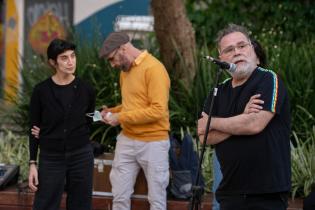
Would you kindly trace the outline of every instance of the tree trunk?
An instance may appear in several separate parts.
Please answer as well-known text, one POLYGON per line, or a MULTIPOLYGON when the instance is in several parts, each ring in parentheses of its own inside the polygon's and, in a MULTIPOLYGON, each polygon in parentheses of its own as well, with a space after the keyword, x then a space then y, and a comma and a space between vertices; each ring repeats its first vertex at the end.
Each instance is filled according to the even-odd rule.
POLYGON ((195 50, 195 34, 191 22, 187 19, 185 6, 183 0, 151 0, 151 6, 154 17, 154 28, 158 42, 160 46, 160 53, 161 59, 169 72, 177 78, 183 81, 186 88, 191 84, 196 73, 195 50))

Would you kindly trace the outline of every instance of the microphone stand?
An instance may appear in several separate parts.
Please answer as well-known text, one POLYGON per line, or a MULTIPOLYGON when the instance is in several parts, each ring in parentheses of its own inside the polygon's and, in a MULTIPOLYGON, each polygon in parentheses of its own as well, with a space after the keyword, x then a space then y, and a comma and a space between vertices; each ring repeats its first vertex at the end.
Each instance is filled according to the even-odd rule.
POLYGON ((196 184, 192 186, 192 196, 190 200, 189 209, 192 210, 201 210, 201 198, 203 193, 203 189, 202 188, 199 184, 201 170, 203 158, 204 156, 208 134, 210 126, 212 115, 214 100, 217 94, 218 88, 217 89, 219 79, 223 71, 220 67, 217 72, 213 90, 213 96, 211 99, 211 101, 208 114, 208 118, 205 131, 204 139, 203 141, 201 153, 199 157, 199 161, 197 173, 195 183, 196 184))

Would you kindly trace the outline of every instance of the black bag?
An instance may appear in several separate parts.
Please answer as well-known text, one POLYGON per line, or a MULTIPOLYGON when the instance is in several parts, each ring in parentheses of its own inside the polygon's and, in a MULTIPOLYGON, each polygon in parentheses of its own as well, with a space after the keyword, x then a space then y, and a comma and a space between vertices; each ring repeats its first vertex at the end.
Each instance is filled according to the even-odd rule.
MULTIPOLYGON (((181 142, 172 136, 170 138, 170 148, 169 152, 170 162, 171 176, 170 183, 168 187, 169 196, 180 199, 189 199, 192 195, 192 186, 195 184, 197 173, 199 161, 199 157, 194 149, 193 140, 190 135, 186 134, 181 142)), ((199 186, 204 187, 204 180, 202 175, 200 172, 199 177, 199 186)))

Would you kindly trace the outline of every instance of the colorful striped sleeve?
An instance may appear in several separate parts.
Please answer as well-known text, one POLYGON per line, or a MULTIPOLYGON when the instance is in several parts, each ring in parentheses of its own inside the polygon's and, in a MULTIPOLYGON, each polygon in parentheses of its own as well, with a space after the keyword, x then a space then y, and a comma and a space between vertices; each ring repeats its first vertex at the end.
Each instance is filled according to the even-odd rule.
POLYGON ((270 111, 274 113, 278 113, 279 111, 279 100, 281 100, 281 91, 279 88, 279 78, 277 74, 274 71, 261 68, 258 69, 265 75, 263 76, 264 80, 259 85, 258 92, 262 94, 261 98, 264 102, 264 110, 266 110, 270 111))

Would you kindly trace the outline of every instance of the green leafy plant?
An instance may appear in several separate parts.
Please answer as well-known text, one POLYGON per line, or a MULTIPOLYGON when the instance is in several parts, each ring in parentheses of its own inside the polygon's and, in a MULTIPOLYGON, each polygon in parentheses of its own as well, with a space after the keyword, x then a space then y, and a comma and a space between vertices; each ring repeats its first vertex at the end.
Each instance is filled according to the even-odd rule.
POLYGON ((187 0, 186 3, 187 12, 196 32, 197 41, 202 44, 204 35, 206 34, 208 44, 212 45, 217 32, 224 26, 231 22, 249 27, 255 37, 265 38, 268 40, 279 42, 287 41, 291 43, 296 42, 299 44, 305 42, 306 36, 314 40, 315 32, 312 22, 307 20, 315 18, 315 11, 314 2, 308 1, 282 1, 260 0, 255 1, 247 0, 207 0, 201 1, 187 0))
POLYGON ((214 151, 211 147, 207 147, 205 151, 203 160, 202 165, 202 173, 204 178, 205 184, 205 190, 206 192, 210 192, 212 188, 213 180, 214 182, 213 177, 213 157, 214 151))
POLYGON ((11 131, 5 130, 0 133, 0 162, 3 163, 8 164, 12 164, 20 166, 20 173, 19 180, 23 181, 27 179, 28 175, 28 139, 26 136, 22 136, 15 134, 11 131))
POLYGON ((309 194, 311 190, 312 185, 314 185, 315 181, 315 175, 314 177, 315 171, 315 125, 312 130, 308 131, 308 137, 306 141, 301 141, 294 131, 293 134, 296 144, 296 145, 291 144, 292 169, 292 197, 295 197, 297 195, 301 196, 305 196, 309 194))

